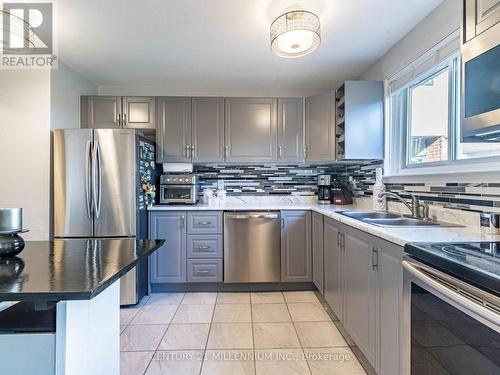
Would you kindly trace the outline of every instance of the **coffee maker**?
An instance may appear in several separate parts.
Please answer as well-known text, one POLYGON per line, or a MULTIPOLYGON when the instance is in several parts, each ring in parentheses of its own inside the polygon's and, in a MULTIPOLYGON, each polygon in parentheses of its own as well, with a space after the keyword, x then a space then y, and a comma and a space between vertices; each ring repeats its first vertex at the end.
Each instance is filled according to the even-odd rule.
POLYGON ((332 197, 331 184, 331 175, 318 175, 317 183, 318 185, 318 203, 321 204, 330 204, 331 202, 332 197))

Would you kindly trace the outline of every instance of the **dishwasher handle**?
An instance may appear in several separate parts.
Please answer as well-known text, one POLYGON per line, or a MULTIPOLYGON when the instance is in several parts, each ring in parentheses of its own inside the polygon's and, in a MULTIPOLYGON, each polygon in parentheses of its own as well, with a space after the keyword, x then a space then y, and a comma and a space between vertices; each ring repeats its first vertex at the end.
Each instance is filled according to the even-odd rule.
POLYGON ((235 219, 239 220, 248 219, 278 219, 280 214, 276 213, 267 213, 265 214, 227 214, 226 218, 231 219, 235 219))

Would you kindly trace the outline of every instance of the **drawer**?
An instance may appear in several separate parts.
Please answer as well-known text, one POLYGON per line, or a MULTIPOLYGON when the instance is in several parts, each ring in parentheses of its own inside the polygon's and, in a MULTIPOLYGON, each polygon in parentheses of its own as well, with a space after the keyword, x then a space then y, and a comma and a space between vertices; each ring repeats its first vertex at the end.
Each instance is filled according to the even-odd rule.
POLYGON ((187 258, 223 258, 223 246, 222 235, 188 235, 187 250, 187 258))
POLYGON ((209 211, 207 212, 188 212, 187 216, 188 218, 188 234, 222 234, 222 211, 209 211))
POLYGON ((223 278, 223 264, 222 259, 187 259, 187 282, 222 282, 223 278))

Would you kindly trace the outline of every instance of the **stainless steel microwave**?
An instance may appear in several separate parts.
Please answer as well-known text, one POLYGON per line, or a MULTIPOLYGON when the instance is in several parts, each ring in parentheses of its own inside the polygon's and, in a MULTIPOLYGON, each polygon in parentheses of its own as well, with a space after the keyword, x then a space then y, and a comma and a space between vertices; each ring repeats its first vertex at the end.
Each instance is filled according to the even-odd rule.
POLYGON ((462 57, 462 101, 461 105, 462 115, 462 142, 500 142, 500 22, 494 26, 484 31, 463 45, 461 49, 462 57))

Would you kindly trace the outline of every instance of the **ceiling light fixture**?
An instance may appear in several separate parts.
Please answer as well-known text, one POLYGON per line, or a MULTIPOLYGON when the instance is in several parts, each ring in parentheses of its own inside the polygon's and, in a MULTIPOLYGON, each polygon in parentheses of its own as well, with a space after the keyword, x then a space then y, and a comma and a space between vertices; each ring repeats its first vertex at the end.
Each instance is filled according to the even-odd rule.
POLYGON ((272 23, 270 29, 271 49, 277 56, 288 58, 292 58, 304 56, 312 52, 317 49, 321 41, 320 32, 320 20, 314 13, 302 10, 294 10, 285 13, 276 18, 272 23))

